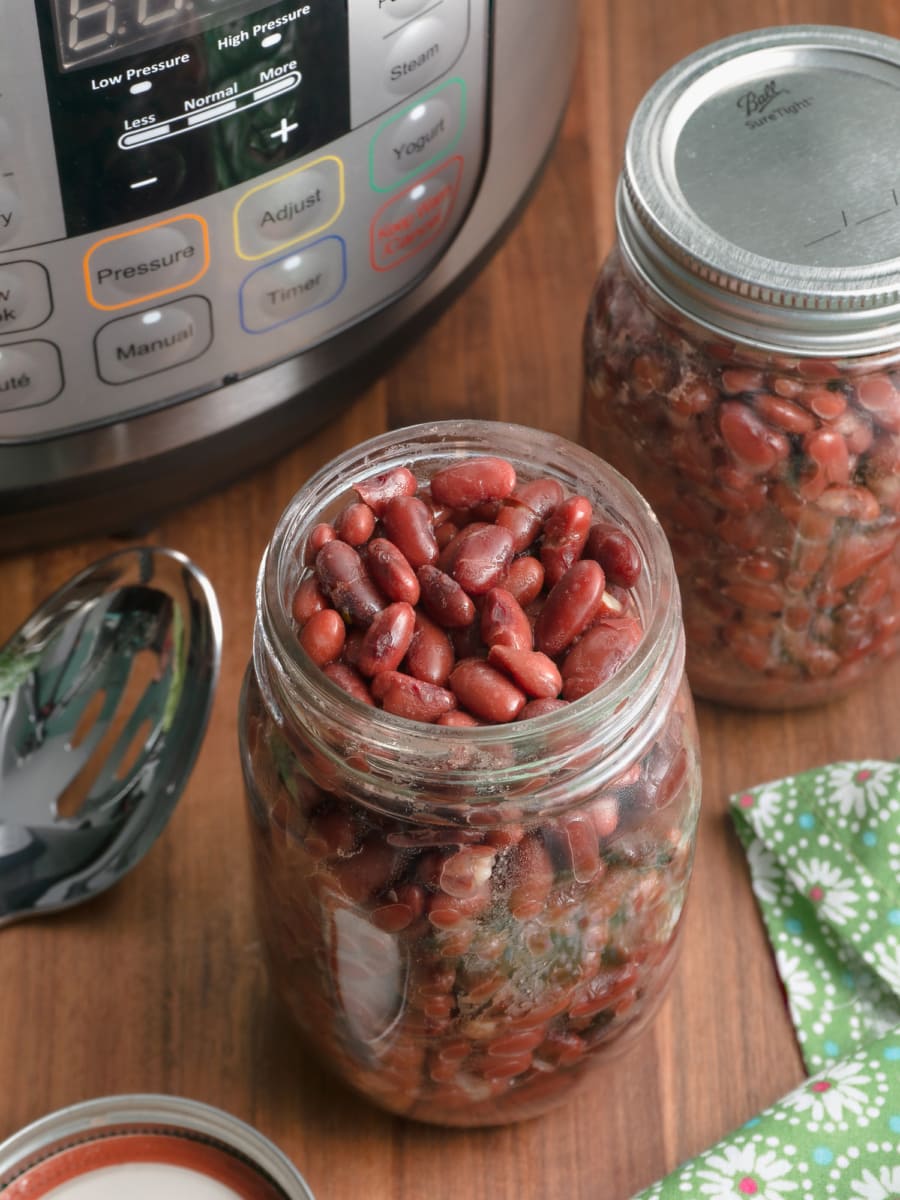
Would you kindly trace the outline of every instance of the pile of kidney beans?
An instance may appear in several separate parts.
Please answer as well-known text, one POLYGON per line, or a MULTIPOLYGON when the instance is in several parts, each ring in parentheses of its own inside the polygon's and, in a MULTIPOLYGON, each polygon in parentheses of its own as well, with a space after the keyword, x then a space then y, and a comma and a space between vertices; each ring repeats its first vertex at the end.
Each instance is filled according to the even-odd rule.
MULTIPOLYGON (((353 1087, 389 1110, 445 1124, 485 1124, 533 1116, 564 1096, 598 1054, 650 1020, 674 962, 676 938, 692 860, 699 791, 693 711, 684 681, 674 680, 652 737, 614 780, 574 791, 566 811, 525 814, 516 797, 472 795, 453 806, 410 789, 410 810, 392 816, 342 793, 339 777, 321 770, 251 684, 246 703, 246 760, 259 920, 275 987, 319 1054, 353 1087)), ((298 637, 313 661, 353 697, 409 719, 456 726, 507 724, 565 705, 615 674, 641 640, 641 621, 630 590, 640 575, 640 555, 627 535, 548 477, 518 481, 508 461, 480 456, 440 469, 423 485, 402 468, 363 481, 335 520, 311 529, 303 551, 307 567, 292 602, 298 637)))
POLYGON ((356 485, 356 496, 333 521, 312 529, 305 554, 314 572, 300 583, 292 607, 301 646, 336 684, 357 698, 409 719, 448 725, 508 722, 537 715, 576 699, 613 676, 641 641, 641 623, 629 591, 641 575, 641 557, 628 534, 605 520, 595 520, 591 502, 583 495, 565 496, 560 482, 547 476, 518 484, 514 467, 502 458, 479 456, 437 470, 424 490, 409 469, 400 466, 356 485))
POLYGON ((726 343, 676 320, 658 317, 613 253, 598 280, 585 328, 584 442, 622 471, 645 495, 669 536, 682 591, 690 679, 695 693, 728 702, 767 708, 820 702, 837 696, 900 646, 900 357, 839 362, 788 357, 726 343))

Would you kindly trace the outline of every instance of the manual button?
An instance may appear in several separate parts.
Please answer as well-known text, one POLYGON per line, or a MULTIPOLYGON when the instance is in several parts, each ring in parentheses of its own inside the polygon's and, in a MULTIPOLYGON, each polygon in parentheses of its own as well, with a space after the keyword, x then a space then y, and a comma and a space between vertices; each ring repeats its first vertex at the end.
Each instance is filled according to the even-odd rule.
POLYGON ((94 307, 104 310, 114 310, 157 298, 190 286, 204 275, 209 265, 208 229, 205 222, 200 216, 184 215, 122 234, 113 235, 96 243, 84 258, 84 273, 87 298, 94 307))
POLYGON ((202 296, 189 296, 151 310, 113 320, 99 330, 95 338, 95 353, 99 377, 108 383, 121 384, 183 364, 197 358, 207 350, 212 340, 211 304, 202 296))

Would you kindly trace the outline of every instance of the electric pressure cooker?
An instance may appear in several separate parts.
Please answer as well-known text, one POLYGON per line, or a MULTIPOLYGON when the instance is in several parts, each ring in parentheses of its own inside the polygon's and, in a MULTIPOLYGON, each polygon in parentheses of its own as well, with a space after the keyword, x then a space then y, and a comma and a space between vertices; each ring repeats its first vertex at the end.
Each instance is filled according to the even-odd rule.
POLYGON ((231 478, 321 425, 445 304, 496 245, 522 205, 548 154, 565 105, 576 46, 577 0, 85 0, 4 0, 0 49, 0 549, 20 548, 63 535, 118 529, 231 478))

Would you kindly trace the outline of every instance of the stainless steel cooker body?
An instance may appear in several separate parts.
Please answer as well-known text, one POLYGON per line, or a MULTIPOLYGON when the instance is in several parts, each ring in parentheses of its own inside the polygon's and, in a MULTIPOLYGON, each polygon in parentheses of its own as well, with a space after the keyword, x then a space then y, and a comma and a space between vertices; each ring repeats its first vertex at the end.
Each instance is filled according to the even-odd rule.
POLYGON ((549 153, 567 98, 576 48, 577 0, 187 0, 5 0, 0 45, 0 551, 100 530, 128 530, 258 464, 324 423, 454 296, 510 227, 549 153))

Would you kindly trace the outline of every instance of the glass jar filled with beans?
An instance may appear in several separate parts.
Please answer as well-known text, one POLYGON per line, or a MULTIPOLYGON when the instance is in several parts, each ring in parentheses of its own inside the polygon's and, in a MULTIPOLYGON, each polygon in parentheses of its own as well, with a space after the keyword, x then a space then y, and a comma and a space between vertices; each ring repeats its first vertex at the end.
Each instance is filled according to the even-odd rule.
POLYGON ((684 604, 688 674, 695 694, 745 707, 782 708, 828 701, 867 677, 900 647, 900 176, 900 43, 890 38, 836 27, 784 27, 735 37, 696 53, 663 76, 641 102, 630 128, 617 199, 617 244, 599 275, 585 326, 584 442, 634 481, 659 516, 671 543, 684 604))
POLYGON ((683 636, 677 587, 666 539, 647 505, 625 480, 587 451, 551 434, 494 422, 445 421, 383 435, 336 458, 297 492, 274 532, 260 570, 254 643, 240 714, 241 753, 248 800, 258 915, 272 982, 310 1044, 349 1085, 390 1111, 437 1124, 482 1125, 534 1116, 566 1096, 594 1062, 647 1025, 674 964, 694 848, 700 786, 696 727, 683 669, 683 636))

